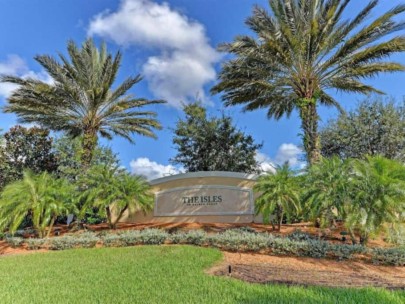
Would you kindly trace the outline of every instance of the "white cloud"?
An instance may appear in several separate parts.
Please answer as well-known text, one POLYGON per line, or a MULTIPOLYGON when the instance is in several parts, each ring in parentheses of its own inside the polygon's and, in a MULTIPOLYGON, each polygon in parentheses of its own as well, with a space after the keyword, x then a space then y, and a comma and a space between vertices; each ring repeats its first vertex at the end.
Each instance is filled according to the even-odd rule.
POLYGON ((256 153, 256 161, 259 162, 260 169, 264 172, 275 172, 275 168, 279 165, 283 165, 287 161, 291 167, 295 169, 303 169, 307 163, 301 159, 303 152, 299 147, 293 144, 289 143, 283 143, 278 149, 276 154, 274 158, 272 158, 265 154, 260 152, 256 153))
POLYGON ((150 89, 156 97, 166 99, 171 105, 178 107, 184 102, 191 100, 198 96, 203 102, 210 103, 204 93, 204 86, 211 81, 215 80, 216 75, 214 64, 219 61, 220 55, 210 45, 206 35, 204 26, 173 9, 165 2, 160 4, 149 0, 122 0, 117 12, 106 11, 97 15, 91 20, 88 31, 88 35, 97 35, 111 40, 122 46, 135 45, 152 48, 158 51, 157 55, 148 58, 142 69, 150 89))
POLYGON ((295 167, 296 166, 301 167, 303 162, 300 159, 300 157, 303 153, 303 151, 297 146, 291 143, 283 143, 279 148, 275 157, 275 162, 280 165, 285 164, 283 163, 288 162, 291 167, 295 167))
POLYGON ((177 174, 182 172, 182 170, 171 165, 163 165, 149 159, 150 158, 142 157, 131 161, 130 163, 131 173, 144 176, 149 180, 151 180, 165 176, 177 174))
MULTIPOLYGON (((6 60, 0 63, 0 74, 16 76, 24 78, 32 78, 40 80, 50 84, 52 82, 52 78, 48 74, 43 71, 37 73, 29 69, 26 63, 20 56, 13 54, 8 55, 6 60)), ((0 83, 0 96, 7 98, 11 93, 11 92, 17 88, 17 86, 13 84, 7 83, 0 83)))
POLYGON ((276 170, 275 171, 276 166, 274 162, 270 159, 270 157, 263 153, 259 152, 257 153, 256 154, 256 160, 259 164, 260 170, 263 172, 270 172, 274 173, 276 170))

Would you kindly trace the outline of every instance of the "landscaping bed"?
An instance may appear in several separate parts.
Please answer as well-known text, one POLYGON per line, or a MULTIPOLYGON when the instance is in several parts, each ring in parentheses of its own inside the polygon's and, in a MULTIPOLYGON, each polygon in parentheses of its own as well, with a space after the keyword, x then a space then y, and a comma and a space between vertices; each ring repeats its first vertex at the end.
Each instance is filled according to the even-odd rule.
POLYGON ((142 230, 133 229, 116 231, 109 231, 83 232, 42 239, 10 236, 6 237, 6 242, 12 247, 18 250, 22 248, 30 250, 62 250, 78 248, 109 247, 122 247, 142 245, 184 244, 216 248, 226 251, 246 253, 259 253, 267 255, 324 258, 336 260, 355 260, 382 265, 405 266, 405 249, 400 247, 392 248, 372 248, 359 245, 354 245, 332 242, 320 238, 300 230, 295 230, 291 233, 283 236, 265 232, 259 232, 251 227, 240 227, 217 232, 207 232, 203 230, 183 230, 179 229, 173 230, 168 230, 153 228, 149 228, 142 230))
POLYGON ((380 265, 366 264, 359 261, 347 261, 341 262, 332 260, 297 257, 282 257, 254 254, 223 252, 224 256, 223 262, 208 270, 209 274, 232 277, 251 283, 292 285, 307 286, 341 287, 345 288, 374 287, 381 287, 391 289, 405 289, 405 267, 382 266, 380 265))

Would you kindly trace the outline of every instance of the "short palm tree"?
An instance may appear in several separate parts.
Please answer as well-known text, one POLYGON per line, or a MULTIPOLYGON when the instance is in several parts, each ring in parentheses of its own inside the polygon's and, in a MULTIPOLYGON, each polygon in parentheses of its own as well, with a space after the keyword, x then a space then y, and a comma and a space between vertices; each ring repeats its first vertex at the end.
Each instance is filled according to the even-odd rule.
POLYGON ((317 105, 340 107, 338 102, 329 93, 329 89, 336 89, 340 91, 366 94, 381 91, 361 81, 384 72, 405 71, 402 64, 385 60, 392 54, 405 51, 405 37, 391 35, 405 28, 405 23, 397 20, 397 16, 405 11, 405 4, 401 4, 365 24, 365 21, 380 1, 372 0, 351 20, 344 20, 342 16, 351 0, 270 0, 269 4, 271 13, 260 7, 255 7, 253 14, 245 23, 254 32, 255 37, 243 35, 236 38, 233 42, 222 45, 221 49, 235 56, 224 64, 219 76, 219 83, 211 89, 213 93, 225 93, 222 97, 226 105, 245 105, 243 110, 250 111, 262 108, 268 108, 267 117, 278 119, 284 116, 289 117, 293 111, 297 110, 300 116, 303 135, 303 144, 310 165, 320 160, 320 142, 318 132, 318 122, 317 105))
POLYGON ((93 207, 99 208, 101 212, 105 213, 110 228, 115 229, 117 224, 123 216, 126 211, 134 212, 139 211, 145 212, 153 209, 153 196, 150 190, 150 186, 143 177, 130 175, 125 171, 117 167, 99 165, 91 168, 85 175, 82 181, 83 185, 86 189, 83 193, 83 197, 85 202, 82 208, 82 214, 84 214, 88 208, 93 207))
POLYGON ((370 235, 377 233, 388 223, 397 223, 401 220, 405 210, 405 168, 402 163, 384 158, 380 156, 368 157, 365 160, 353 160, 353 177, 351 182, 352 188, 351 194, 352 198, 351 204, 347 206, 347 214, 345 223, 352 235, 357 231, 360 236, 360 243, 367 244, 370 235))
POLYGON ((345 206, 350 203, 350 177, 350 168, 348 160, 344 161, 336 156, 331 158, 324 158, 318 163, 308 168, 308 172, 304 175, 305 181, 305 190, 302 199, 306 207, 306 215, 318 225, 322 227, 327 227, 334 223, 336 218, 345 219, 345 206))
POLYGON ((0 229, 8 229, 11 233, 15 232, 26 217, 31 216, 34 229, 37 230, 39 237, 49 236, 56 219, 58 216, 65 215, 76 212, 75 189, 66 179, 56 179, 50 174, 45 172, 39 175, 34 175, 33 173, 26 171, 22 180, 10 184, 5 187, 0 197, 0 229))
POLYGON ((108 53, 104 43, 99 50, 92 40, 88 38, 79 49, 73 41, 69 42, 67 48, 69 59, 63 55, 59 55, 60 62, 51 56, 36 56, 35 58, 53 79, 53 84, 47 84, 42 81, 30 78, 26 79, 12 76, 2 76, 1 81, 15 84, 19 86, 8 99, 8 105, 4 108, 5 112, 16 113, 22 123, 36 123, 56 131, 64 131, 74 137, 82 136, 82 164, 86 167, 90 164, 95 146, 99 135, 108 139, 116 135, 133 142, 132 134, 155 137, 153 130, 162 128, 155 118, 156 112, 141 110, 145 106, 160 103, 164 101, 135 98, 126 92, 141 80, 141 76, 130 77, 125 80, 114 89, 112 87, 116 79, 122 57, 120 51, 113 55, 108 53))
MULTIPOLYGON (((268 222, 270 215, 275 215, 278 230, 281 230, 281 225, 285 216, 289 217, 300 212, 300 195, 298 179, 291 170, 288 164, 283 164, 285 165, 277 167, 275 174, 270 172, 259 177, 254 187, 254 191, 259 195, 256 200, 256 214, 262 214, 264 222, 268 222)), ((274 222, 272 219, 271 222, 275 230, 274 222)))

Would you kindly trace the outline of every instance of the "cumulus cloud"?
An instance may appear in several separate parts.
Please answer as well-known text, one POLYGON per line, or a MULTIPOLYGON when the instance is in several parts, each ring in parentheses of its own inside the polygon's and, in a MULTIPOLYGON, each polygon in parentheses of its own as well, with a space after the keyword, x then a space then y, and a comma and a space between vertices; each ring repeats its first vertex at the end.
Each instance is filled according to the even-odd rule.
POLYGON ((300 157, 303 153, 303 151, 297 146, 291 143, 283 143, 279 148, 275 157, 275 162, 280 165, 285 164, 283 163, 288 162, 290 166, 295 167, 295 166, 302 167, 303 163, 300 159, 300 157))
POLYGON ((263 153, 259 152, 257 153, 256 154, 256 160, 259 164, 259 167, 262 172, 275 172, 276 164, 272 161, 270 157, 263 153))
MULTIPOLYGON (((38 79, 47 83, 52 83, 52 78, 48 74, 43 71, 37 73, 29 69, 28 65, 26 63, 20 56, 13 54, 8 55, 5 61, 0 62, 0 74, 11 75, 20 77, 25 78, 31 78, 38 79)), ((13 84, 7 83, 0 83, 0 96, 7 98, 11 93, 17 86, 13 84)))
POLYGON ((171 165, 163 165, 149 159, 150 158, 142 157, 131 161, 130 163, 131 173, 144 176, 149 180, 151 180, 165 176, 177 174, 182 172, 182 170, 171 165))
POLYGON ((260 152, 256 153, 256 160, 259 164, 261 171, 266 172, 275 172, 275 168, 279 165, 283 165, 287 161, 291 167, 297 169, 301 169, 305 167, 306 163, 300 159, 303 153, 303 152, 299 147, 291 143, 283 143, 278 149, 274 158, 272 158, 265 154, 260 152))
POLYGON ((122 0, 117 12, 106 11, 97 15, 91 20, 88 31, 88 35, 97 35, 111 40, 120 45, 126 46, 133 45, 150 48, 157 51, 157 55, 150 56, 147 60, 142 69, 143 74, 148 82, 149 88, 157 98, 166 99, 171 105, 178 107, 184 102, 194 99, 197 95, 203 102, 210 103, 204 92, 204 86, 216 78, 214 64, 220 60, 220 56, 210 44, 203 25, 190 19, 186 16, 170 7, 168 3, 164 2, 160 4, 149 0, 122 0))

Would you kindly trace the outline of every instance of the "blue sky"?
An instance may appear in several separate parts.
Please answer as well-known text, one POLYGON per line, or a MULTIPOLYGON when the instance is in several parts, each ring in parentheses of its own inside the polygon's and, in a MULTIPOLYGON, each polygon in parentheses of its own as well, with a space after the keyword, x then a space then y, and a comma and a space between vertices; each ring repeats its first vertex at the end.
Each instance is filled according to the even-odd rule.
MULTIPOLYGON (((90 35, 98 42, 105 39, 111 52, 120 49, 124 52, 123 62, 118 81, 128 76, 140 73, 145 79, 130 92, 136 96, 150 98, 165 98, 169 104, 153 107, 164 127, 162 131, 157 132, 158 140, 135 136, 136 144, 132 145, 119 138, 110 142, 102 141, 119 154, 122 164, 137 173, 141 173, 153 178, 163 174, 174 173, 177 169, 169 165, 169 159, 175 155, 172 143, 172 130, 176 121, 181 115, 179 108, 180 102, 189 102, 197 96, 207 104, 212 115, 218 114, 223 108, 219 96, 210 96, 209 89, 214 83, 224 55, 216 52, 218 43, 231 41, 237 34, 250 34, 243 22, 250 15, 254 4, 267 7, 267 0, 170 0, 165 2, 156 0, 124 0, 120 1, 102 0, 94 1, 72 0, 67 1, 23 0, 0 0, 0 73, 37 77, 45 81, 50 80, 33 58, 37 54, 55 55, 59 52, 65 53, 67 40, 72 39, 79 44, 90 35)), ((264 142, 259 159, 265 163, 280 163, 288 160, 299 165, 300 124, 296 115, 288 119, 273 122, 267 119, 264 111, 241 113, 239 108, 226 108, 226 113, 232 115, 238 127, 253 135, 257 142, 264 142)), ((404 74, 383 75, 369 82, 401 101, 404 94, 404 74)), ((356 105, 361 96, 334 93, 336 97, 347 110, 356 105)), ((16 123, 16 118, 9 114, 0 114, 0 128, 6 130, 16 123)), ((379 6, 374 12, 374 16, 403 1, 381 0, 379 6)), ((347 11, 348 18, 365 5, 366 1, 354 0, 347 11)), ((8 84, 0 84, 0 105, 6 104, 6 97, 12 89, 8 84)), ((320 108, 321 124, 337 114, 335 110, 320 108)), ((396 55, 392 58, 405 64, 405 55, 396 55)))

